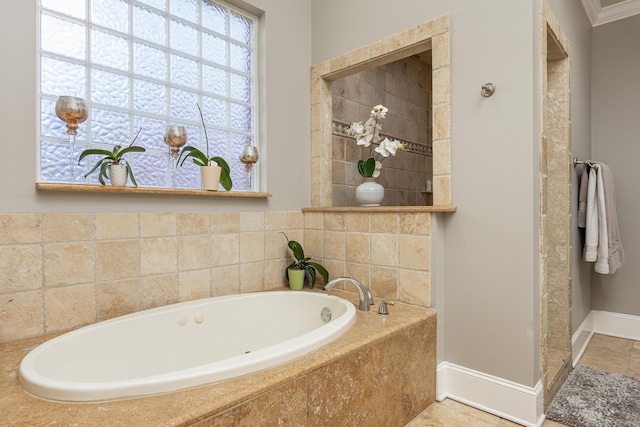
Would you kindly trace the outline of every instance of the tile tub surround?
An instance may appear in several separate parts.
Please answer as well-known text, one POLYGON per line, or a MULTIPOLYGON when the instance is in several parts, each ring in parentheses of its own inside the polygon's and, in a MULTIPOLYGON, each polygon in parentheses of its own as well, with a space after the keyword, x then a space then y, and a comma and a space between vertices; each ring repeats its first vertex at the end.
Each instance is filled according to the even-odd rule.
MULTIPOLYGON (((68 404, 48 402, 28 396, 19 388, 17 374, 20 361, 28 351, 45 339, 40 337, 0 345, 0 357, 4 365, 0 380, 0 412, 8 425, 87 425, 222 426, 235 422, 244 425, 277 425, 281 424, 314 426, 378 424, 388 426, 403 426, 434 402, 436 359, 435 351, 436 313, 430 309, 402 304, 397 304, 390 308, 390 316, 382 316, 374 312, 358 312, 356 324, 340 339, 318 350, 286 364, 235 379, 184 391, 135 399, 91 404, 68 404)), ((355 303, 357 298, 353 293, 336 290, 335 293, 355 303)))
MULTIPOLYGON (((305 250, 322 258, 332 277, 349 276, 357 279, 368 286, 375 297, 395 300, 427 307, 431 307, 431 216, 434 212, 418 211, 413 212, 403 211, 404 207, 396 211, 386 207, 381 207, 368 210, 361 208, 303 208, 305 227, 304 232, 305 250)), ((347 284, 336 285, 350 291, 356 290, 347 284)))
POLYGON ((282 274, 289 261, 289 251, 281 231, 286 232, 290 239, 299 240, 303 239, 303 216, 301 212, 243 212, 239 213, 178 213, 0 214, 0 342, 8 342, 65 330, 149 308, 206 297, 283 288, 287 285, 282 274))
POLYGON ((304 208, 302 212, 178 213, 0 214, 0 343, 59 332, 149 308, 206 297, 283 288, 287 286, 282 273, 292 258, 280 231, 286 232, 289 238, 304 243, 305 253, 322 261, 333 277, 349 275, 368 285, 376 297, 395 300, 427 307, 431 306, 431 216, 443 212, 455 212, 455 206, 433 207, 367 208, 344 208, 340 211, 329 211, 335 208, 304 208))

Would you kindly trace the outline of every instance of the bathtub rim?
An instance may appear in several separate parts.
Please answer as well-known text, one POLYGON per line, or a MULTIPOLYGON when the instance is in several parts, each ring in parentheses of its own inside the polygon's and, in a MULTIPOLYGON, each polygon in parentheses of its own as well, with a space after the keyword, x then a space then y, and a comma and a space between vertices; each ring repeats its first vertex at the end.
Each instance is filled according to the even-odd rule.
POLYGON ((43 342, 30 350, 20 363, 18 370, 18 382, 22 390, 32 397, 57 403, 96 403, 141 398, 182 391, 199 387, 213 385, 220 381, 232 379, 251 374, 292 361, 332 343, 346 333, 356 322, 356 308, 348 299, 325 293, 284 290, 253 292, 205 298, 165 305, 135 312, 91 324, 69 331, 43 342), (336 301, 345 306, 345 313, 331 322, 296 337, 260 349, 245 355, 240 355, 218 362, 142 378, 134 381, 126 380, 103 383, 97 388, 94 383, 84 383, 52 379, 38 372, 33 366, 38 356, 50 347, 79 334, 87 333, 135 318, 179 310, 186 307, 193 308, 216 301, 256 298, 265 294, 314 295, 313 297, 336 301), (222 372, 222 368, 232 358, 235 365, 232 369, 222 372), (276 351, 287 350, 285 354, 272 354, 276 351), (174 378, 178 373, 185 376, 178 379, 174 378), (200 371, 207 367, 205 375, 200 371), (176 388, 176 382, 184 384, 176 388))

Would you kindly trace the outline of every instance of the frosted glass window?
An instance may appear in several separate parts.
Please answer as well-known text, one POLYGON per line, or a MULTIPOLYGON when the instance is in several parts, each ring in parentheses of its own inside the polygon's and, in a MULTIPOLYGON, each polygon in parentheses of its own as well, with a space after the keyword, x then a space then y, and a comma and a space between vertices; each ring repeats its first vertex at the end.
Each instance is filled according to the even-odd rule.
POLYGON ((106 32, 98 30, 94 30, 91 34, 91 51, 92 63, 115 68, 124 71, 129 71, 129 41, 125 38, 106 32))
POLYGON ((92 102, 99 104, 104 104, 116 107, 129 104, 130 91, 129 84, 129 76, 93 68, 91 75, 91 96, 92 102))
POLYGON ((52 11, 59 12, 75 18, 86 19, 86 0, 41 0, 42 6, 47 9, 52 11))
POLYGON ((209 156, 222 156, 231 165, 234 191, 252 191, 258 187, 256 166, 248 173, 238 158, 242 148, 248 145, 258 146, 256 123, 257 111, 257 18, 239 9, 215 0, 40 0, 39 22, 40 96, 38 149, 39 181, 94 184, 98 182, 96 173, 84 178, 92 163, 77 164, 78 153, 87 148, 112 149, 113 145, 127 145, 141 128, 137 144, 145 147, 148 151, 129 156, 139 186, 168 187, 200 188, 199 170, 189 162, 174 171, 168 148, 162 139, 167 125, 183 125, 187 130, 187 143, 206 151, 206 143, 196 103, 201 106, 209 138, 209 156), (87 120, 79 126, 75 141, 70 142, 64 123, 55 115, 55 102, 59 96, 76 96, 84 99, 89 113, 87 120))
POLYGON ((141 6, 135 6, 134 11, 134 36, 163 46, 166 45, 167 40, 166 27, 166 18, 158 13, 141 6))
POLYGON ((123 33, 129 33, 129 5, 127 1, 119 0, 91 0, 91 23, 123 33))
POLYGON ((41 20, 41 43, 42 49, 49 52, 66 56, 76 59, 85 59, 86 53, 85 44, 86 46, 86 35, 83 25, 64 19, 42 13, 41 20))

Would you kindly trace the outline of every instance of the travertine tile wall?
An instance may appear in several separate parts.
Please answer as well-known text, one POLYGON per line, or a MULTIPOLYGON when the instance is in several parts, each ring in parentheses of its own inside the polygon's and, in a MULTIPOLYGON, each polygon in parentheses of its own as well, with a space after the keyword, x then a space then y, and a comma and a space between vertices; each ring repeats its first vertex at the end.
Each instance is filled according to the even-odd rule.
MULTIPOLYGON (((304 239, 307 252, 320 255, 333 277, 350 276, 369 286, 375 297, 391 300, 398 300, 408 303, 429 307, 431 303, 431 264, 430 213, 406 213, 384 212, 377 213, 355 212, 305 212, 305 224, 304 239)), ((343 284, 344 290, 355 291, 354 286, 343 284)))
POLYGON ((66 330, 144 309, 205 297, 286 288, 283 272, 291 258, 282 231, 291 239, 303 242, 306 254, 317 259, 329 269, 331 276, 350 275, 368 285, 376 297, 430 306, 430 213, 392 213, 242 212, 238 213, 8 214, 0 215, 0 343, 66 330))
MULTIPOLYGON (((357 122, 365 122, 369 117, 372 107, 379 104, 385 105, 389 110, 385 118, 381 120, 382 132, 392 138, 428 146, 431 146, 431 76, 430 65, 416 56, 412 56, 379 67, 363 71, 334 81, 332 85, 332 118, 344 123, 357 122)), ((407 151, 384 159, 382 171, 377 181, 385 187, 385 198, 381 204, 391 206, 416 206, 428 204, 425 192, 427 180, 432 180, 432 158, 422 153, 407 151)), ((370 148, 358 146, 353 138, 334 134, 332 140, 333 206, 356 206, 355 192, 357 185, 363 182, 357 170, 357 161, 370 157, 370 148)))
POLYGON ((0 343, 72 328, 148 308, 205 297, 286 287, 283 272, 289 261, 289 250, 281 231, 286 232, 290 239, 299 240, 303 239, 303 216, 301 212, 249 212, 245 213, 75 214, 0 214, 0 343))
POLYGON ((541 374, 544 386, 544 408, 549 405, 571 370, 572 333, 571 326, 571 291, 572 285, 571 258, 571 201, 572 172, 570 167, 571 145, 571 47, 567 38, 546 1, 543 0, 540 24, 540 53, 542 92, 540 184, 541 226, 540 236, 541 242, 540 261, 541 283, 541 374))

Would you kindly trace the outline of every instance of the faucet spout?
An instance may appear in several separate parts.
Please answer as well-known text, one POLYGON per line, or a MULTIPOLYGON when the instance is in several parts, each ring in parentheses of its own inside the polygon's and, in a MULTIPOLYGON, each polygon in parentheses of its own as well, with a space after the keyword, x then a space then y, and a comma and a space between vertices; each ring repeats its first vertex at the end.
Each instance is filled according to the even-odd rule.
POLYGON ((358 292, 359 298, 359 310, 364 311, 370 311, 370 307, 373 303, 373 298, 371 293, 362 283, 357 280, 350 277, 340 277, 332 280, 324 286, 324 290, 328 291, 335 286, 338 282, 346 281, 356 286, 358 292))

